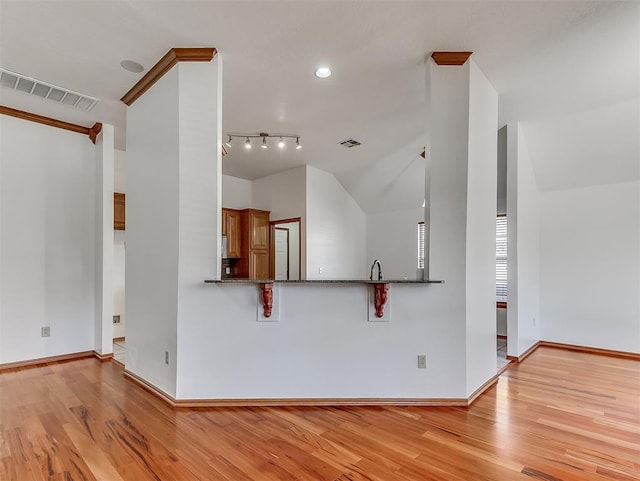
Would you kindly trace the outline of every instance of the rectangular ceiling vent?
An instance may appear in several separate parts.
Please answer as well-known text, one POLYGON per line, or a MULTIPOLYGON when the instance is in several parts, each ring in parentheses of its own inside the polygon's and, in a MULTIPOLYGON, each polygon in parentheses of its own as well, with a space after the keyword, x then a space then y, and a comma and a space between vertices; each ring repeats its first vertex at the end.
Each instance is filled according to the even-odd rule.
POLYGON ((345 147, 350 148, 361 145, 361 143, 353 139, 349 139, 341 142, 339 144, 345 147))
POLYGON ((59 103, 80 109, 84 111, 89 111, 98 103, 98 99, 35 79, 4 69, 0 68, 0 86, 9 88, 33 95, 59 103))

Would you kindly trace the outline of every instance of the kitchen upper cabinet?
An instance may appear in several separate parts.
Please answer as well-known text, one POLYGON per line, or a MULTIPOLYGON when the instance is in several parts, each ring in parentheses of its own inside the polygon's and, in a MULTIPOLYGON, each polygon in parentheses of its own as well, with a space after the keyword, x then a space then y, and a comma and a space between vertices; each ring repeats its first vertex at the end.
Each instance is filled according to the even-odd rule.
POLYGON ((250 246, 251 249, 269 249, 269 233, 270 229, 269 220, 269 212, 265 211, 249 210, 248 214, 250 246))
POLYGON ((113 212, 114 226, 114 230, 125 230, 125 193, 114 193, 114 207, 113 212))
POLYGON ((227 258, 238 258, 242 256, 242 212, 232 209, 222 209, 222 232, 227 238, 227 258))

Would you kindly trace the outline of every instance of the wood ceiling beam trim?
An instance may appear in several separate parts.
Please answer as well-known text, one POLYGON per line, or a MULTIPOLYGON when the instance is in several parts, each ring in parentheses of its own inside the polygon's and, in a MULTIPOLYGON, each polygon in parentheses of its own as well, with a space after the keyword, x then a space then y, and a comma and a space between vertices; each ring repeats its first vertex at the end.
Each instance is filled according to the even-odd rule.
POLYGON ((96 123, 92 128, 66 122, 56 119, 28 112, 0 105, 0 114, 9 116, 49 126, 82 134, 89 136, 92 142, 95 143, 95 138, 102 128, 102 123, 96 123))
POLYGON ((215 48, 210 47, 204 48, 172 48, 124 95, 120 100, 130 107, 134 102, 158 81, 174 66, 179 62, 185 61, 194 62, 207 62, 212 60, 217 53, 215 48))
POLYGON ((431 56, 437 65, 444 66, 460 66, 464 64, 472 54, 474 52, 469 52, 467 51, 463 52, 441 51, 438 52, 434 51, 431 56))

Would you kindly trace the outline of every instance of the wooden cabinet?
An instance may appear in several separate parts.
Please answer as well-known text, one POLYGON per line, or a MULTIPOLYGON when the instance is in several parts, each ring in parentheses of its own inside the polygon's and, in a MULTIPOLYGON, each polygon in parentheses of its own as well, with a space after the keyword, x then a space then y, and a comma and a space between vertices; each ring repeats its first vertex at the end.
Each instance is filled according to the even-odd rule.
POLYGON ((226 226, 228 249, 228 257, 238 257, 233 263, 232 270, 234 278, 261 279, 269 279, 269 238, 270 232, 269 211, 250 209, 239 210, 226 209, 226 226), (232 251, 237 248, 238 256, 232 256, 232 251), (238 232, 239 236, 233 236, 234 232, 238 232))
POLYGON ((269 279, 270 255, 269 249, 270 243, 270 227, 269 218, 270 212, 254 209, 235 210, 222 208, 222 233, 227 239, 227 258, 229 258, 233 278, 258 279, 269 279))
POLYGON ((222 232, 222 236, 226 236, 227 234, 227 229, 228 209, 223 208, 222 211, 222 219, 221 224, 222 232))
POLYGON ((114 193, 114 207, 113 212, 114 226, 114 230, 125 230, 125 193, 114 193))
POLYGON ((252 250, 249 255, 250 255, 249 262, 249 279, 269 279, 269 250, 252 250))
POLYGON ((269 249, 269 236, 270 232, 269 217, 269 212, 263 211, 249 210, 248 215, 248 226, 249 230, 248 233, 250 241, 250 249, 257 250, 269 249))
POLYGON ((241 229, 242 223, 242 216, 241 211, 230 209, 222 209, 222 235, 226 235, 227 239, 227 258, 238 258, 242 256, 242 233, 241 229))

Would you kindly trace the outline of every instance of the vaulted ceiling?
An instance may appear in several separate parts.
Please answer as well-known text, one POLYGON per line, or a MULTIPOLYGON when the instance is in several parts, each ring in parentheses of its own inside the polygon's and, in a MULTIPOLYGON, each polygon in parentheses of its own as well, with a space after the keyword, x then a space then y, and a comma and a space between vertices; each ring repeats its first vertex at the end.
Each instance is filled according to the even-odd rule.
POLYGON ((306 163, 334 173, 366 211, 381 210, 380 199, 371 193, 370 183, 384 179, 389 186, 404 176, 412 176, 424 141, 425 58, 433 50, 472 50, 473 58, 500 94, 500 123, 523 121, 539 185, 544 190, 602 183, 602 156, 614 138, 626 139, 614 149, 616 174, 603 177, 614 181, 638 179, 639 4, 635 2, 535 1, 528 2, 278 1, 244 2, 190 1, 0 1, 0 67, 99 98, 99 105, 87 113, 4 88, 0 89, 1 104, 89 126, 98 121, 115 124, 118 148, 126 149, 126 106, 118 99, 143 75, 124 71, 119 64, 122 59, 136 60, 148 69, 171 47, 215 46, 223 62, 224 78, 223 132, 283 132, 301 135, 302 149, 232 149, 222 165, 226 174, 253 179, 306 163), (334 75, 321 81, 312 74, 320 64, 330 65, 334 75), (337 143, 352 137, 363 144, 348 150, 337 143))

